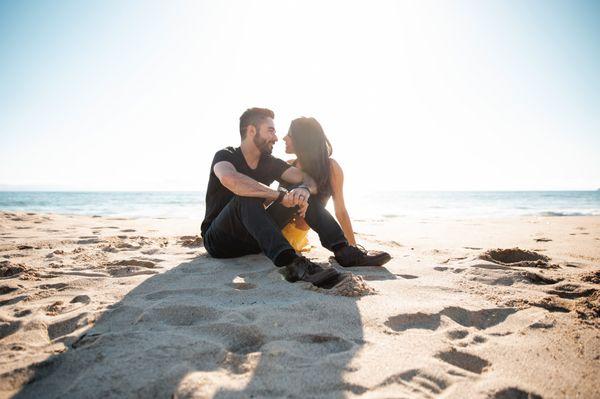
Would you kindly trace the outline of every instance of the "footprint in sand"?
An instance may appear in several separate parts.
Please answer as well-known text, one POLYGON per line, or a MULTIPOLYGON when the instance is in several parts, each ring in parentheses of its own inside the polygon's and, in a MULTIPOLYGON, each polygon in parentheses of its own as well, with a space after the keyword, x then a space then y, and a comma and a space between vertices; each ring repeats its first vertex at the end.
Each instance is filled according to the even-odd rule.
POLYGON ((425 370, 417 369, 412 369, 404 372, 392 375, 376 386, 376 388, 389 386, 394 384, 408 387, 411 392, 423 394, 426 397, 434 397, 439 395, 451 385, 451 381, 437 374, 431 373, 425 370))
POLYGON ((510 388, 505 388, 494 393, 488 398, 492 399, 542 399, 542 396, 532 392, 525 391, 521 389, 512 387, 510 388))
POLYGON ((349 351, 356 346, 351 342, 339 336, 327 334, 304 334, 298 336, 281 339, 277 339, 269 342, 263 343, 259 341, 254 344, 253 351, 261 349, 263 356, 274 356, 301 359, 305 362, 311 362, 315 359, 323 359, 331 355, 335 355, 349 351))
POLYGON ((519 248, 513 248, 509 249, 490 249, 478 257, 481 259, 486 260, 497 264, 515 267, 527 267, 550 268, 557 267, 549 263, 550 258, 546 256, 533 251, 523 250, 519 248))
POLYGON ((447 363, 472 373, 481 374, 485 371, 485 369, 491 365, 490 362, 478 356, 459 351, 453 349, 449 351, 441 352, 434 356, 447 363))
POLYGON ((410 329, 418 329, 437 330, 442 325, 442 315, 465 327, 474 327, 480 330, 486 329, 497 325, 505 321, 507 317, 516 312, 517 308, 498 308, 484 309, 473 311, 457 307, 448 307, 436 313, 415 313, 401 314, 389 318, 384 324, 395 331, 404 331, 410 329))
POLYGON ((206 334, 213 339, 220 342, 220 345, 229 352, 240 355, 244 355, 259 351, 265 343, 265 337, 260 328, 255 325, 250 324, 246 325, 239 325, 234 323, 222 322, 218 322, 201 326, 196 326, 195 328, 206 334))
POLYGON ((354 345, 350 342, 340 337, 332 335, 314 334, 310 334, 308 335, 302 335, 296 338, 296 341, 301 344, 300 350, 305 357, 313 359, 316 358, 320 358, 327 355, 349 351, 354 345))
POLYGON ((92 321, 91 316, 87 313, 83 313, 76 316, 50 324, 47 329, 50 340, 53 340, 57 338, 62 337, 90 324, 92 321))
POLYGON ((588 297, 594 295, 598 290, 594 288, 586 288, 576 284, 568 283, 556 287, 545 292, 549 294, 556 295, 561 298, 568 299, 575 299, 584 297, 588 297))
POLYGON ((197 324, 201 324, 212 321, 218 320, 224 312, 212 307, 200 305, 193 305, 175 304, 156 307, 152 308, 143 312, 135 322, 134 324, 159 322, 171 326, 191 326, 197 324))
POLYGON ((525 270, 516 270, 509 266, 498 265, 494 264, 473 264, 466 273, 469 280, 489 285, 493 285, 510 286, 516 283, 522 283, 540 285, 551 285, 562 281, 562 278, 553 278, 537 273, 525 270))

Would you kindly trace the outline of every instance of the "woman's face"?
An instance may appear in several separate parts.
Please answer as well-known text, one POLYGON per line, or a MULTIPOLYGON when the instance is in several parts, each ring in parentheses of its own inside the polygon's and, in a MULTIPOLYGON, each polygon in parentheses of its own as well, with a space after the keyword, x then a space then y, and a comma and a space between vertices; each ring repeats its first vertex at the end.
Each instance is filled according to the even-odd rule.
POLYGON ((295 154, 295 150, 293 144, 293 140, 289 132, 288 133, 283 139, 285 143, 286 146, 285 151, 288 154, 295 154))

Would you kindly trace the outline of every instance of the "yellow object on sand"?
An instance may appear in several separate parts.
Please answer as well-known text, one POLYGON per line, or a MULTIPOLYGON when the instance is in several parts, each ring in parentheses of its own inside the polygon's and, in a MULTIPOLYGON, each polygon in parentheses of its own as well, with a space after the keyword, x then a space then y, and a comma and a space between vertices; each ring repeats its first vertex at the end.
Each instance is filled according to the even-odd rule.
POLYGON ((308 230, 303 230, 296 227, 294 221, 292 221, 285 226, 282 231, 283 234, 295 251, 300 252, 310 251, 310 247, 308 244, 307 233, 308 235, 308 230))

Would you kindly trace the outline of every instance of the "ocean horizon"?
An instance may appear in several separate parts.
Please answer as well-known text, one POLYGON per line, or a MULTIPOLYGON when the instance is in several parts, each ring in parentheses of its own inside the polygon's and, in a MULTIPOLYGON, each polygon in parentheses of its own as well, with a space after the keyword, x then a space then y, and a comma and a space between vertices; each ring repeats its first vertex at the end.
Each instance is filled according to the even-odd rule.
MULTIPOLYGON (((351 219, 389 219, 403 217, 485 217, 536 216, 600 216, 600 191, 393 191, 389 190, 364 193, 347 193, 345 198, 351 219)), ((205 209, 204 203, 205 191, 0 191, 0 210, 8 211, 130 217, 137 218, 146 217, 203 218, 205 209)), ((333 208, 330 200, 328 207, 333 208)))

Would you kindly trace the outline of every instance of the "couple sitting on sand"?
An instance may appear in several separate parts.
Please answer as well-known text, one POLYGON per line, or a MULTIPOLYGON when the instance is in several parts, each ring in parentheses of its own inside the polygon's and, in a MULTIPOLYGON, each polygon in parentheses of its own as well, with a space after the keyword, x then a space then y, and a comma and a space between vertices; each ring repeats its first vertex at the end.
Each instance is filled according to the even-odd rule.
POLYGON ((292 121, 288 133, 284 138, 287 153, 296 154, 297 159, 288 163, 271 155, 273 145, 277 141, 273 111, 262 108, 252 108, 245 111, 240 118, 241 145, 236 148, 228 147, 216 153, 212 162, 206 195, 206 212, 201 231, 206 249, 211 256, 217 258, 230 258, 263 252, 278 267, 283 267, 287 281, 307 281, 318 287, 331 287, 339 278, 339 272, 333 268, 324 268, 299 255, 303 239, 309 227, 318 233, 322 245, 334 253, 336 261, 343 267, 362 266, 380 266, 392 259, 388 253, 377 251, 366 251, 357 247, 349 216, 344 205, 343 192, 343 173, 338 163, 331 158, 331 146, 318 122, 313 118, 299 118, 292 121), (324 207, 330 196, 333 197, 338 223, 324 207), (281 183, 277 191, 269 187, 276 180, 281 183))

